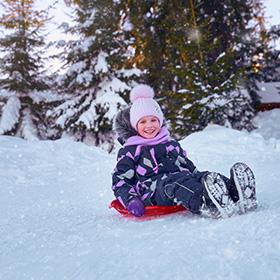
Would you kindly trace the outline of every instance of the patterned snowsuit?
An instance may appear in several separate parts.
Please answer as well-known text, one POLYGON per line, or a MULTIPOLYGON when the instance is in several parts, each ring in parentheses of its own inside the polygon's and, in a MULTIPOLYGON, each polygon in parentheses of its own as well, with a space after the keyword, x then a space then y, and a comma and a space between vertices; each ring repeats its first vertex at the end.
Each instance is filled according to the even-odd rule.
POLYGON ((156 205, 165 205, 169 206, 179 204, 181 204, 194 213, 200 213, 200 208, 202 203, 203 187, 201 183, 201 179, 205 172, 198 172, 192 161, 188 159, 186 153, 177 141, 169 140, 169 133, 164 126, 158 135, 152 139, 145 139, 139 136, 133 136, 128 139, 123 147, 119 151, 117 159, 117 164, 113 174, 113 184, 112 189, 117 199, 126 207, 129 201, 136 197, 140 198, 145 206, 156 205))

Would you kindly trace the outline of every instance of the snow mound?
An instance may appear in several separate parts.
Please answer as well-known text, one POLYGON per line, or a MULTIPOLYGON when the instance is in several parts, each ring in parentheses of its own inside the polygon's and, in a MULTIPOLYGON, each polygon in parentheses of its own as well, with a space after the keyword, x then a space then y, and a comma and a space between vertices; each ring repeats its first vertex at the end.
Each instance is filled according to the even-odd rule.
POLYGON ((204 131, 192 134, 181 142, 188 155, 195 163, 199 170, 208 170, 217 171, 229 176, 229 169, 235 161, 244 161, 253 168, 256 177, 259 209, 255 212, 222 220, 205 219, 188 213, 183 213, 148 221, 125 218, 112 209, 107 208, 113 197, 111 189, 111 173, 115 164, 116 155, 110 155, 99 148, 89 146, 66 139, 55 141, 27 141, 14 137, 0 136, 0 278, 5 280, 44 279, 96 279, 100 280, 115 279, 180 279, 184 280, 219 279, 249 279, 259 280, 263 279, 278 280, 280 276, 280 243, 279 239, 280 225, 280 194, 279 181, 280 159, 280 140, 274 138, 266 139, 258 132, 237 131, 210 124, 204 131))
POLYGON ((269 111, 259 112, 257 116, 255 117, 254 121, 257 127, 257 128, 256 132, 260 133, 266 139, 273 138, 280 139, 280 124, 279 126, 280 120, 280 109, 274 109, 269 111))

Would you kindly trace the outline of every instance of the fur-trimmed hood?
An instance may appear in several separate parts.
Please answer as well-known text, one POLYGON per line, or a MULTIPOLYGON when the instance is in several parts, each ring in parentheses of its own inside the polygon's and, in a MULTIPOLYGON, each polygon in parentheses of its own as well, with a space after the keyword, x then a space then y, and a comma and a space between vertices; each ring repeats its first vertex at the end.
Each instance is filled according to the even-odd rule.
POLYGON ((121 144, 124 144, 128 138, 132 137, 137 135, 137 131, 133 128, 130 122, 130 107, 127 107, 118 113, 115 119, 113 128, 117 135, 118 139, 121 144))

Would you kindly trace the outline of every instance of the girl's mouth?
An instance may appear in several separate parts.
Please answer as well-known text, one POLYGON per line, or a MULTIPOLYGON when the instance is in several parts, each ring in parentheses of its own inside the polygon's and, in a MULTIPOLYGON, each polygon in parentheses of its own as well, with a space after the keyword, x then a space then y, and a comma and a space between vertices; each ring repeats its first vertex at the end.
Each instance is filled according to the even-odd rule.
POLYGON ((152 129, 154 130, 146 130, 143 132, 150 134, 151 134, 156 130, 152 129))

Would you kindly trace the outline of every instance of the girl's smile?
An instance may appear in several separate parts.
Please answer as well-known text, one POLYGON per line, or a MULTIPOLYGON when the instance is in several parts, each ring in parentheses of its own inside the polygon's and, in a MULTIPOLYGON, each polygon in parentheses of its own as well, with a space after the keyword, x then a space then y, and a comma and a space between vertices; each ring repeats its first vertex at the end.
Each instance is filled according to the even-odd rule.
POLYGON ((153 116, 147 116, 140 119, 137 124, 137 130, 140 135, 141 136, 147 139, 151 139, 153 138, 159 133, 160 129, 160 124, 158 118, 153 116))

